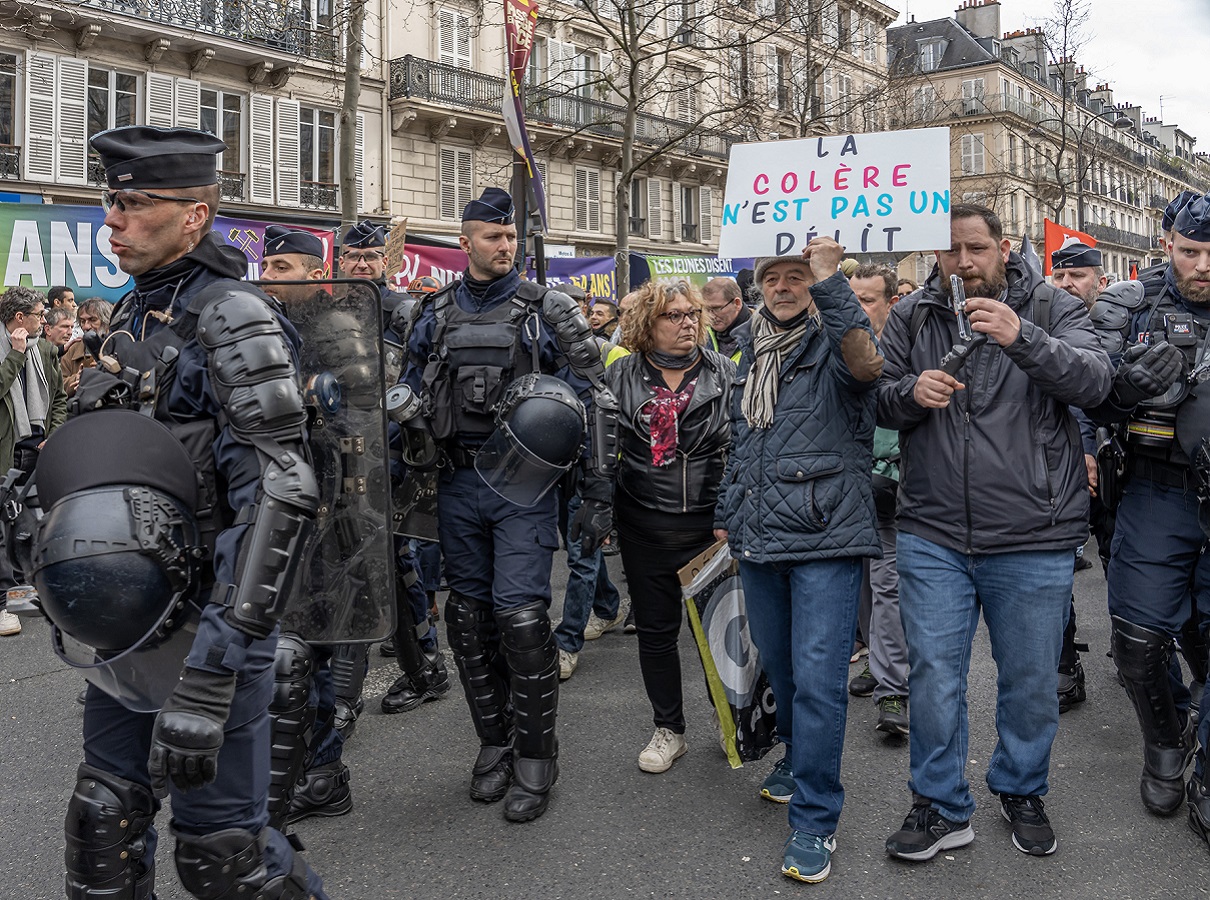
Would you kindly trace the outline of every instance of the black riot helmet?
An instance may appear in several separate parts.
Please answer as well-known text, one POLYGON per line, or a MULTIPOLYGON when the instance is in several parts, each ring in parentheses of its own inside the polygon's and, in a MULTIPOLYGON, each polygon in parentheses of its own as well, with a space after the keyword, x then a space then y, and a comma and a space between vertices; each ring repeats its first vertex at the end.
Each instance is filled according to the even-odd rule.
POLYGON ((570 386, 560 379, 549 375, 531 374, 517 379, 508 386, 497 410, 497 428, 476 454, 475 467, 487 485, 507 500, 522 506, 534 506, 579 458, 586 427, 585 407, 570 386))
POLYGON ((186 448, 161 423, 130 410, 113 409, 92 412, 69 421, 49 438, 40 456, 35 475, 43 515, 37 526, 30 572, 44 613, 70 641, 56 640, 58 648, 69 644, 77 651, 63 656, 71 664, 88 667, 115 654, 160 643, 187 619, 185 605, 197 595, 205 552, 195 513, 198 479, 186 448))

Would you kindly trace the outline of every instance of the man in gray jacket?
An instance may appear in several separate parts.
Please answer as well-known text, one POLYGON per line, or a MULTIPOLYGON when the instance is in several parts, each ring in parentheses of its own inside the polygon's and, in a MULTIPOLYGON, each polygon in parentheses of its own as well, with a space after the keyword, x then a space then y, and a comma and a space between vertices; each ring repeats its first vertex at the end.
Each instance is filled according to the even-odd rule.
POLYGON ((896 304, 881 338, 885 364, 878 390, 878 424, 901 431, 900 529, 897 548, 902 620, 909 650, 910 688, 915 708, 910 727, 912 811, 886 845, 891 856, 919 861, 974 840, 969 820, 975 806, 965 774, 968 738, 965 684, 974 634, 982 608, 998 669, 997 742, 985 778, 1012 827, 1013 845, 1032 856, 1052 854, 1058 845, 1040 799, 1047 792, 1050 751, 1059 719, 1056 669, 1073 580, 1072 548, 1084 538, 1088 512, 1087 479, 1078 430, 1067 406, 1094 407, 1109 393, 1113 371, 1080 299, 1046 285, 1010 248, 995 214, 985 207, 959 203, 951 208, 951 247, 937 253, 938 266, 921 292, 896 304), (939 363, 959 338, 951 302, 950 275, 962 278, 971 328, 987 342, 973 349, 955 376, 940 370, 939 363))

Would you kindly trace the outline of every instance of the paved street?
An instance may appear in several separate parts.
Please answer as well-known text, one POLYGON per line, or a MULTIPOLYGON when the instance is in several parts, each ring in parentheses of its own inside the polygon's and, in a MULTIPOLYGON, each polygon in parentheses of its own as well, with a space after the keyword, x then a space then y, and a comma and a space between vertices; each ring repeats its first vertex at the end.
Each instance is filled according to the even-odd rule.
MULTIPOLYGON (((1186 898, 1210 895, 1210 856, 1180 815, 1164 820, 1146 815, 1137 796, 1141 746, 1134 716, 1104 654, 1109 634, 1100 567, 1076 576, 1081 635, 1094 649, 1085 658, 1090 702, 1063 716, 1053 759, 1048 810, 1060 841, 1056 856, 1038 859, 1019 854, 981 778, 992 748, 995 687, 985 633, 980 635, 970 676, 971 720, 970 776, 980 806, 975 816, 976 843, 916 866, 890 861, 882 846, 908 810, 906 745, 877 734, 873 702, 855 699, 850 708, 845 764, 847 796, 831 877, 818 887, 791 882, 777 871, 787 830, 785 808, 760 800, 756 791, 768 762, 730 771, 713 738, 703 680, 691 641, 682 639, 691 751, 663 776, 645 775, 635 759, 651 733, 650 712, 641 689, 635 639, 615 632, 586 647, 577 675, 563 686, 560 711, 561 773, 549 812, 534 824, 508 825, 499 807, 472 803, 465 789, 476 746, 459 688, 414 712, 389 718, 378 713, 378 699, 394 676, 393 664, 375 654, 366 687, 367 709, 345 754, 353 773, 355 809, 343 818, 302 822, 297 829, 334 900, 390 898, 578 898, 700 897, 937 898, 1186 898)), ((1 848, 0 900, 51 900, 62 897, 62 817, 79 759, 81 708, 74 702, 83 680, 53 658, 42 623, 27 624, 24 635, 0 639, 1 848)), ((160 842, 160 900, 186 898, 175 878, 169 837, 160 842)))

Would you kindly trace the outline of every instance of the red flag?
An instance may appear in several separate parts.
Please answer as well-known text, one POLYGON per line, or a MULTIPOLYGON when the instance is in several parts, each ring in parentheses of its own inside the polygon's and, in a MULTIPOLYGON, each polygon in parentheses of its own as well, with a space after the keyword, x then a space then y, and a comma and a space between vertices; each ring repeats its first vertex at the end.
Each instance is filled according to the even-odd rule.
POLYGON ((1139 264, 1135 261, 1131 261, 1129 272, 1129 280, 1138 280, 1139 264))
POLYGON ((1046 218, 1044 222, 1044 242, 1043 275, 1052 275, 1051 258, 1052 253, 1060 248, 1068 237, 1074 237, 1091 248, 1097 246, 1097 240, 1086 234, 1077 230, 1063 226, 1046 218))

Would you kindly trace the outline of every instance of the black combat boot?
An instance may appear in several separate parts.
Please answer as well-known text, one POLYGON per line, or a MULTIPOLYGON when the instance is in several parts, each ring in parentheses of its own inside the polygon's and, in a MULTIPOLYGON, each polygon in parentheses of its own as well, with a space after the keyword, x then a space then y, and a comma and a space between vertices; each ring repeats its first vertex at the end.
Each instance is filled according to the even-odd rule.
POLYGON ((1067 625, 1063 637, 1063 642, 1058 665, 1058 694, 1059 712, 1063 713, 1086 700, 1085 675, 1081 664, 1078 649, 1088 650, 1086 645, 1080 646, 1075 643, 1076 621, 1073 597, 1067 625))
POLYGON ((440 698, 450 690, 450 678, 439 651, 434 649, 430 654, 426 654, 426 665, 420 672, 401 675, 392 685, 382 700, 382 711, 386 714, 395 714, 409 711, 426 702, 440 698))
POLYGON ((334 725, 346 741, 351 738, 355 730, 358 718, 364 710, 364 701, 361 696, 362 689, 368 668, 368 644, 341 644, 334 647, 330 664, 335 702, 334 725))
POLYGON ((296 786, 286 818, 286 824, 291 824, 309 817, 332 817, 345 815, 352 810, 353 802, 349 784, 350 774, 348 767, 338 760, 334 762, 312 768, 305 773, 296 786))
POLYGON ((512 721, 507 682, 503 674, 504 664, 499 652, 499 633, 490 605, 451 590, 446 606, 447 639, 465 692, 473 724, 482 745, 472 771, 470 797, 481 802, 494 802, 503 798, 512 780, 512 721))
POLYGON ((1148 810, 1160 815, 1170 815, 1177 811, 1185 796, 1184 773, 1192 757, 1194 740, 1190 721, 1177 710, 1172 696, 1168 673, 1172 642, 1167 636, 1112 616, 1114 659, 1139 718, 1144 740, 1144 765, 1140 783, 1141 798, 1148 810))
POLYGON ((558 776, 555 728, 558 692, 558 654, 545 604, 536 601, 521 607, 499 612, 497 616, 501 634, 501 643, 510 669, 515 728, 513 784, 505 798, 505 819, 516 822, 528 821, 543 815, 549 801, 549 793, 558 776))
POLYGON ((1198 751, 1198 762, 1193 776, 1189 780, 1186 792, 1190 828, 1204 841, 1210 844, 1210 790, 1207 785, 1207 774, 1205 768, 1205 750, 1198 751), (1200 777, 1195 773, 1199 770, 1203 773, 1200 777))

